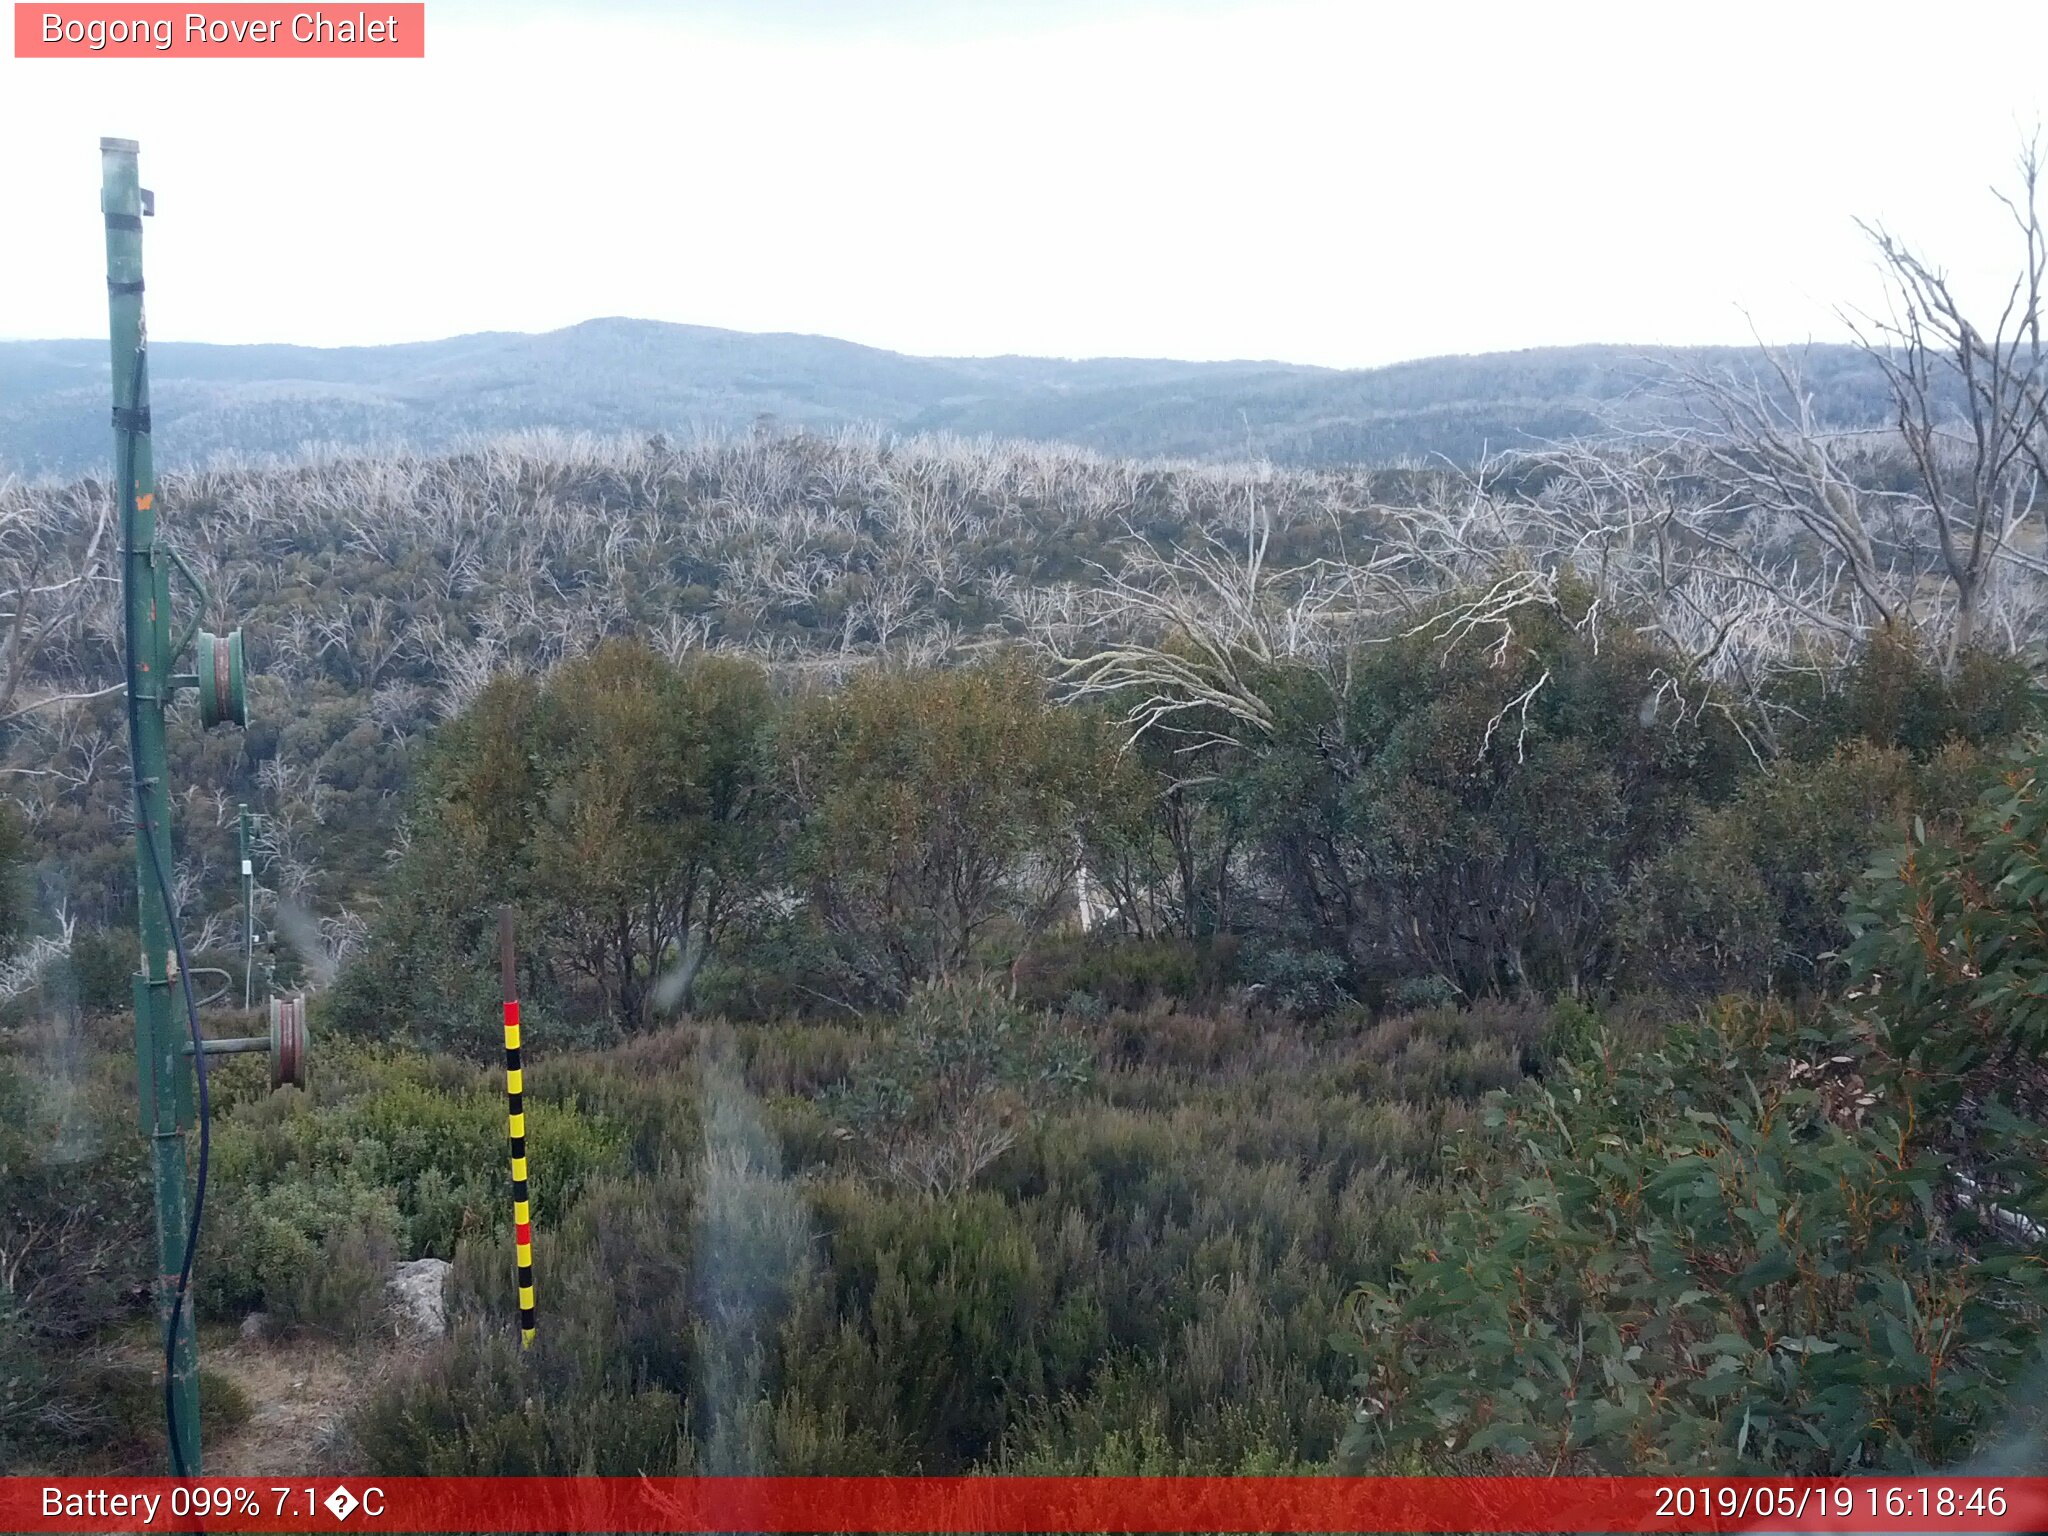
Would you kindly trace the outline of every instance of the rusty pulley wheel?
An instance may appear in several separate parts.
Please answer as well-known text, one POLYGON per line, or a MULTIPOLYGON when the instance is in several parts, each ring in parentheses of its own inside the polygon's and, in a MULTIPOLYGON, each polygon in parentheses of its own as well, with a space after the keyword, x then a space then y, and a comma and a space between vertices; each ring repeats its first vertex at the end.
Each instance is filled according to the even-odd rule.
POLYGON ((222 636, 203 630, 198 633, 196 680, 200 718, 203 726, 210 729, 222 725, 247 726, 247 695, 241 630, 237 628, 222 636))
POLYGON ((270 1005, 270 1047, 271 1085, 273 1089, 288 1085, 305 1088, 307 1059, 306 1004, 304 993, 272 999, 270 1005))

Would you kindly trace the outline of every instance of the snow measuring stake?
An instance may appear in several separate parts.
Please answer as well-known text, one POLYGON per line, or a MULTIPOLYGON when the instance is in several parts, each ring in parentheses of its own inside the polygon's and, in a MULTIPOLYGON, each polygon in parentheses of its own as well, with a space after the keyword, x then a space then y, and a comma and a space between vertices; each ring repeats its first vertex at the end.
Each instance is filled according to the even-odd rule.
POLYGON ((199 630, 196 619, 178 634, 172 626, 172 578, 175 573, 202 608, 210 602, 204 587, 171 547, 159 542, 152 453, 142 252, 142 218, 155 213, 153 195, 139 187, 138 146, 133 140, 101 139, 115 442, 115 494, 120 501, 127 716, 136 831, 140 968, 134 979, 135 1039, 141 1132, 151 1141, 158 1254, 156 1296, 164 1343, 164 1407, 172 1471, 187 1478, 201 1473, 197 1366, 190 1293, 193 1253, 204 1208, 209 1146, 208 1055, 268 1050, 274 1085, 303 1083, 305 1047, 303 998, 272 1000, 269 1037, 208 1040, 202 1035, 173 894, 166 724, 168 708, 179 689, 194 689, 203 726, 245 725, 247 709, 240 629, 222 636, 199 630), (200 1134, 196 1178, 188 1189, 186 1135, 196 1125, 200 1134), (193 672, 172 670, 190 647, 195 657, 193 672))
POLYGON ((508 1131, 512 1189, 517 1305, 522 1350, 531 1346, 534 1337, 536 1312, 532 1257, 532 1228, 528 1175, 521 1030, 517 996, 513 917, 510 906, 499 908, 499 940, 508 1112, 508 1131))

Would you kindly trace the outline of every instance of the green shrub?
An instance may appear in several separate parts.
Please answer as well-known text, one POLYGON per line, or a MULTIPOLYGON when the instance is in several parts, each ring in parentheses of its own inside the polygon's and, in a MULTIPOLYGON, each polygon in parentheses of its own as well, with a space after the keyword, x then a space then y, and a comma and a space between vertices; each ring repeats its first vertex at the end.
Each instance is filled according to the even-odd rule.
POLYGON ((1397 1011, 1411 1011, 1455 1005, 1458 995, 1454 985, 1443 977, 1431 975, 1404 978, 1388 991, 1386 1000, 1389 1007, 1397 1011))
POLYGON ((68 964, 76 1004, 82 1009, 103 1012, 124 1011, 133 1006, 132 979, 136 969, 136 943, 132 933, 98 929, 80 931, 73 936, 68 964))
POLYGON ((1047 1252, 1023 1215, 989 1194, 969 1193, 944 1202, 881 1197, 842 1183, 817 1190, 817 1218, 826 1231, 840 1317, 854 1321, 868 1346, 866 1380, 857 1376, 842 1387, 848 1407, 896 1423, 928 1470, 965 1469, 989 1450, 1012 1414, 1026 1401, 1074 1387, 1107 1344, 1099 1301, 1086 1279, 1056 1248, 1047 1252))
POLYGON ((523 1356, 515 1336, 506 1329, 484 1329, 472 1324, 460 1327, 434 1348, 419 1366, 381 1382, 346 1422, 349 1463, 364 1474, 435 1476, 689 1475, 695 1468, 679 1398, 665 1389, 616 1387, 574 1377, 545 1342, 532 1360, 523 1356))
MULTIPOLYGON (((208 1314, 230 1317, 261 1308, 284 1320, 350 1333, 375 1324, 379 1314, 382 1275, 373 1286, 369 1270, 399 1257, 450 1256, 467 1231, 501 1231, 510 1217, 503 1076, 447 1058, 346 1048, 328 1050, 313 1091, 266 1095, 218 1112, 213 1134, 213 1173, 197 1292, 208 1314)), ((544 1096, 542 1069, 532 1068, 527 1114, 530 1179, 535 1220, 549 1223, 569 1207, 588 1178, 625 1160, 624 1134, 614 1122, 544 1096)))
MULTIPOLYGON (((2016 1410, 2014 1383, 2045 1362, 2041 1332, 2048 1277, 2029 1255, 2002 1252, 1980 1223, 1953 1221, 1942 1155, 1902 1101, 1872 1088, 1853 1048, 1776 1010, 1742 1007, 1678 1029, 1654 1052, 1598 1050, 1565 1061, 1551 1079, 1499 1099, 1491 1115, 1516 1163, 1505 1188, 1485 1179, 1462 1187, 1455 1210, 1392 1285, 1361 1290, 1354 1348, 1368 1414, 1348 1442, 1353 1465, 1399 1448, 1429 1446, 1456 1467, 1831 1473, 1949 1466, 2016 1410)), ((2023 1135, 2031 1157, 2048 1147, 2036 1126, 2023 1135)))
POLYGON ((1779 696, 1794 724, 1785 745, 1792 756, 1820 758, 1852 743, 1901 751, 1923 761, 1956 742, 1982 748, 2003 746, 2040 723, 2043 697, 2023 658, 1967 650, 1948 671, 1910 632, 1882 632, 1872 638, 1840 673, 1796 672, 1778 685, 1779 696))
POLYGON ((1541 1004, 1488 1000, 1466 1009, 1443 1006, 1378 1020, 1356 1036, 1341 1080, 1355 1092, 1405 1104, 1438 1108, 1458 1101, 1475 1102, 1486 1093, 1518 1084, 1526 1066, 1535 1063, 1556 1017, 1571 1017, 1569 1001, 1547 1011, 1541 1004))
POLYGON ((1849 958, 1859 997, 1901 1073, 1901 1086, 1925 1106, 1951 1109, 1965 1096, 2015 1109, 2044 1103, 2031 1071, 2048 1047, 2048 935, 2041 916, 2048 899, 2048 746, 2036 741, 2013 751, 1958 835, 1944 839, 1916 821, 1911 839, 1876 860, 1854 893, 1851 924, 1856 936, 1849 958))
MULTIPOLYGON (((383 1388, 370 1416, 384 1472, 458 1467, 452 1424, 472 1410, 491 1427, 477 1464, 539 1466, 538 1435, 581 1435, 592 1406, 665 1401, 681 1437, 595 1458, 605 1468, 653 1467, 685 1441, 696 1470, 868 1474, 1000 1467, 1300 1471, 1327 1454, 1345 1424, 1348 1365, 1326 1348, 1354 1285, 1388 1278, 1436 1206, 1474 1112, 1459 1094, 1514 1080, 1547 1015, 1506 1005, 1369 1026, 1347 1015, 1312 1030, 1236 1008, 1193 1014, 1165 1000, 1090 1027, 1097 1063, 1087 1079, 1018 1117, 1014 1144, 961 1193, 919 1193, 860 1176, 862 1143, 831 1135, 835 1109, 891 1080, 928 1127, 948 1125, 936 1079, 1029 1103, 1014 1071, 1048 1027, 1038 1013, 983 987, 929 992, 934 1018, 728 1028, 684 1023, 557 1064, 535 1085, 617 1131, 627 1151, 620 1165, 594 1175, 535 1237, 542 1318, 531 1420, 480 1403, 492 1380, 488 1361, 430 1362, 420 1379, 383 1388), (705 1061, 725 1060, 732 1075, 704 1102, 705 1061), (765 1098, 752 1129, 733 1079, 765 1098), (1141 1423, 1142 1456, 1119 1435, 1141 1423)), ((458 1351, 495 1351, 513 1307, 505 1233, 486 1224, 458 1241, 451 1296, 458 1351)), ((445 1092, 424 1065, 409 1065, 412 1081, 445 1092)))
POLYGON ((290 1179, 252 1189, 225 1179, 209 1186, 209 1209, 193 1284, 201 1314, 230 1320, 254 1311, 268 1312, 282 1325, 301 1324, 353 1334, 367 1321, 336 1310, 362 1298, 362 1289, 352 1266, 366 1245, 392 1253, 398 1249, 402 1220, 392 1193, 346 1179, 290 1179), (347 1245, 352 1270, 330 1282, 325 1272, 347 1245))
POLYGON ((1260 1001, 1304 1020, 1320 1020, 1356 1001, 1348 985, 1351 967, 1343 956, 1325 951, 1273 947, 1252 950, 1239 971, 1243 979, 1258 991, 1260 1001))
MULTIPOLYGON (((1878 849, 1905 836, 1915 812, 1942 802, 1926 794, 1925 782, 1935 776, 1899 749, 1855 745, 1813 762, 1788 761, 1746 782, 1731 804, 1700 811, 1684 838, 1641 872, 1634 884, 1622 931, 1632 970, 1645 982, 1702 996, 1775 986, 1792 992, 1810 991, 1842 975, 1833 958, 1847 944, 1843 897, 1878 849)), ((1983 777, 1968 748, 1945 755, 1942 771, 1953 781, 1983 777)), ((1952 782, 1943 785, 1952 805, 1965 797, 1952 782)))
POLYGON ((1448 599, 1399 635, 1351 654, 1339 688, 1307 665, 1269 666, 1256 681, 1274 723, 1228 767, 1238 794, 1254 811, 1257 865, 1288 902, 1297 929, 1349 957, 1356 981, 1441 977, 1463 998, 1529 990, 1552 993, 1605 983, 1616 967, 1615 923, 1632 873, 1669 845, 1695 806, 1725 798, 1748 759, 1730 717, 1702 701, 1644 723, 1642 702, 1686 664, 1597 603, 1589 589, 1567 585, 1554 602, 1518 609, 1511 627, 1465 629, 1461 599, 1448 599))
POLYGON ((496 908, 510 902, 521 913, 521 1001, 596 1039, 608 1025, 639 1028, 690 1004, 695 971, 749 893, 772 841, 766 738, 775 712, 765 673, 754 662, 702 653, 674 665, 642 641, 615 637, 536 679, 501 674, 435 739, 417 775, 412 833, 366 953, 342 978, 329 1009, 337 1026, 366 1037, 423 1039, 476 1053, 490 1038, 466 1033, 460 1021, 494 1017, 496 908))
POLYGON ((846 1018, 858 1009, 881 1001, 885 993, 846 955, 830 933, 806 912, 791 914, 773 910, 750 910, 739 913, 721 953, 707 961, 697 981, 696 1002, 705 1015, 750 1021, 846 1018))
POLYGON ((0 1291, 0 1465, 21 1465, 68 1420, 77 1422, 65 1401, 66 1376, 50 1353, 40 1347, 31 1318, 11 1291, 0 1291))
POLYGON ((1342 1402, 1321 1391, 1298 1365, 1271 1373, 1271 1355, 1255 1339, 1245 1338, 1245 1359, 1258 1374, 1246 1377, 1250 1390, 1195 1398, 1174 1389, 1173 1373, 1152 1361, 1125 1358, 1107 1369, 1086 1393, 1030 1406, 1002 1447, 993 1467, 1008 1476, 1305 1476, 1322 1472, 1347 1417, 1342 1402))
POLYGON ((321 1235, 317 1264, 301 1277, 278 1321, 308 1328, 351 1344, 382 1331, 389 1305, 387 1286, 399 1251, 390 1226, 377 1213, 321 1235))
POLYGON ((68 1464, 111 1431, 85 1347, 95 1336, 132 1313, 154 1267, 142 1139, 136 1134, 131 1083, 112 1054, 68 1063, 58 1041, 37 1065, 0 1053, 0 1465, 16 1465, 35 1457, 68 1464))
POLYGON ((1094 999, 1098 1008, 1140 1010, 1163 999, 1194 1006, 1215 1001, 1235 972, 1238 942, 1232 937, 1214 937, 1198 941, 1170 937, 1130 938, 1104 934, 1051 935, 1031 945, 1017 960, 1011 972, 1018 1002, 1035 1007, 1061 1006, 1077 995, 1094 999))
MULTIPOLYGON (((92 1473, 133 1473, 139 1468, 163 1468, 165 1423, 161 1377, 150 1367, 97 1355, 79 1360, 71 1374, 72 1394, 55 1408, 50 1427, 62 1429, 61 1438, 46 1437, 36 1451, 52 1469, 76 1475, 92 1473)), ((200 1435, 205 1444, 232 1433, 248 1422, 254 1407, 237 1381, 202 1364, 199 1371, 200 1435)), ((10 1471, 21 1463, 9 1461, 10 1471)))
POLYGON ((846 1085, 829 1093, 824 1104, 880 1174, 911 1188, 935 1195, 957 1195, 1014 1143, 1024 1122, 1087 1081, 1088 1057, 1082 1042, 1057 1032, 1046 1016, 1015 1006, 991 981, 927 984, 913 993, 902 1018, 879 1049, 862 1061, 846 1085))
POLYGON ((838 693, 807 695, 792 708, 779 744, 784 789, 798 823, 792 863, 814 916, 833 934, 846 961, 891 999, 903 998, 923 980, 955 974, 979 961, 997 936, 1022 945, 1046 929, 1060 907, 1081 856, 1077 840, 1103 814, 1124 774, 1112 739, 1095 718, 1050 704, 1044 677, 1019 655, 1005 655, 975 666, 936 672, 864 670, 838 693))

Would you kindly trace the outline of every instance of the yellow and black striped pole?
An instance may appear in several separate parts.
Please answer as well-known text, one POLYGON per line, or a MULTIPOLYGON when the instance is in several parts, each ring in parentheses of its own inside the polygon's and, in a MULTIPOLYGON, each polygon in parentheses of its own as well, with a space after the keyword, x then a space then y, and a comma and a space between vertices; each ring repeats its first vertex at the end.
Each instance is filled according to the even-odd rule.
POLYGON ((531 1346, 535 1328, 535 1299, 532 1260, 532 1229, 525 1130, 521 1034, 516 987, 512 913, 510 907, 500 907, 499 927, 510 1159, 512 1183, 518 1305, 522 1349, 531 1346))

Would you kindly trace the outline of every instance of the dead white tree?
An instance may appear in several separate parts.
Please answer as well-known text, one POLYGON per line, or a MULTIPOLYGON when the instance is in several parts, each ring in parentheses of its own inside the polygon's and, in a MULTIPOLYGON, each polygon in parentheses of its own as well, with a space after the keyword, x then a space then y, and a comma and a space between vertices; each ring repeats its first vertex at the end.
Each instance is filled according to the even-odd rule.
MULTIPOLYGON (((1873 244, 1890 294, 1884 315, 1843 314, 1890 396, 1890 428, 1847 432, 1822 419, 1794 357, 1760 347, 1762 366, 1746 377, 1693 370, 1679 374, 1697 419, 1680 437, 1692 460, 1684 474, 1706 473, 1724 492, 1714 508, 1682 507, 1687 563, 1772 595, 1808 626, 1853 644, 1878 627, 1909 627, 1934 639, 1951 670, 1964 650, 1988 642, 2024 652, 2041 646, 2039 586, 2048 566, 2048 367, 2040 337, 2048 254, 2038 208, 2039 144, 2033 140, 2021 152, 2015 193, 1997 192, 2021 236, 2020 269, 1991 325, 1974 322, 1944 271, 1881 225, 1859 224, 1873 244), (1887 484, 1902 455, 1913 476, 1910 489, 1887 484)), ((1684 476, 1639 467, 1637 490, 1669 498, 1684 476)))
MULTIPOLYGON (((55 961, 69 955, 75 935, 76 920, 60 906, 56 914, 56 933, 35 936, 0 960, 0 1000, 10 1000, 28 992, 38 985, 45 969, 55 961)), ((4 1250, 0 1250, 0 1262, 4 1262, 4 1250)))
POLYGON ((1952 667, 1960 651, 1978 642, 1983 602, 1996 563, 2013 561, 2037 578, 2048 573, 2041 551, 2021 549, 2017 537, 2036 513, 2048 516, 2048 381, 2041 338, 2044 272, 2048 272, 2048 250, 2037 205, 2042 153, 2036 137, 2021 149, 2016 193, 1993 191, 2012 215, 2021 238, 2022 266, 1989 330, 1968 318, 1947 274, 1880 224, 1861 225, 1877 250, 1891 287, 1890 311, 1880 318, 1858 317, 1858 338, 1890 384, 1896 429, 1918 475, 1922 518, 1934 534, 1952 608, 1945 661, 1952 667))
POLYGON ((1799 529, 1813 542, 1809 563, 1821 563, 1848 589, 1814 611, 1820 621, 1860 635, 1862 623, 1839 615, 1861 603, 1887 626, 1901 621, 1912 601, 1913 574, 1881 550, 1873 525, 1885 495, 1862 484, 1841 458, 1841 439, 1816 420, 1812 397, 1792 359, 1780 350, 1759 348, 1769 372, 1750 376, 1682 370, 1680 377, 1704 415, 1703 429, 1687 434, 1695 459, 1722 487, 1711 516, 1687 517, 1687 531, 1729 569, 1743 569, 1763 587, 1775 590, 1787 560, 1757 554, 1772 547, 1785 551, 1784 529, 1799 529))
POLYGON ((1244 530, 1241 548, 1205 529, 1200 540, 1162 553, 1134 534, 1126 541, 1123 568, 1096 567, 1101 583, 1089 596, 1096 647, 1079 655, 1056 650, 1068 698, 1114 697, 1126 703, 1124 722, 1132 740, 1154 728, 1189 729, 1198 740, 1218 740, 1220 734, 1184 724, 1212 710, 1260 735, 1270 735, 1277 724, 1257 685, 1259 669, 1284 659, 1323 660, 1373 612, 1372 588, 1397 579, 1404 557, 1396 550, 1359 564, 1318 560, 1283 569, 1267 565, 1273 524, 1252 485, 1244 495, 1244 530))
POLYGON ((113 502, 95 488, 82 491, 90 505, 82 510, 28 491, 14 483, 0 484, 0 724, 39 710, 119 692, 121 682, 65 681, 74 669, 48 652, 53 643, 75 629, 86 610, 99 604, 119 579, 108 558, 113 502), (84 510, 82 529, 75 513, 84 510))

